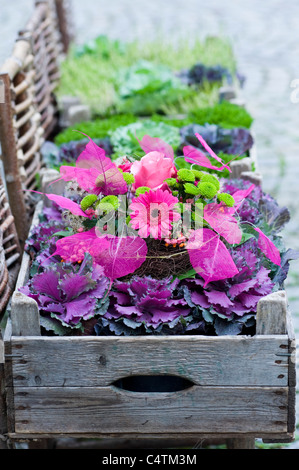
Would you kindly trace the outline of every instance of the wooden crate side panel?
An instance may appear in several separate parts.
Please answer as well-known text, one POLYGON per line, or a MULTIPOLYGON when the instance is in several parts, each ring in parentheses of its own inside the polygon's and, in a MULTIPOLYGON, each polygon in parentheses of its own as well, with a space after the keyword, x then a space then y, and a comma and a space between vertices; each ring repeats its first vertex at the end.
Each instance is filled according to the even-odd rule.
POLYGON ((15 392, 15 433, 90 433, 101 434, 134 432, 141 433, 204 433, 230 432, 237 433, 287 433, 287 410, 288 388, 251 387, 206 387, 194 386, 189 389, 173 393, 144 393, 124 392, 113 387, 91 388, 87 387, 31 388, 18 388, 15 392))
POLYGON ((288 378, 289 393, 288 412, 288 431, 294 434, 296 429, 296 338, 290 310, 288 308, 287 313, 287 326, 289 341, 289 362, 288 371, 289 369, 288 378))
POLYGON ((12 357, 14 384, 15 388, 27 386, 54 387, 77 386, 88 387, 109 385, 118 379, 134 375, 175 375, 186 378, 198 385, 207 385, 288 386, 288 337, 284 335, 272 336, 240 337, 208 337, 204 336, 148 337, 121 338, 113 337, 20 337, 12 336, 12 357))

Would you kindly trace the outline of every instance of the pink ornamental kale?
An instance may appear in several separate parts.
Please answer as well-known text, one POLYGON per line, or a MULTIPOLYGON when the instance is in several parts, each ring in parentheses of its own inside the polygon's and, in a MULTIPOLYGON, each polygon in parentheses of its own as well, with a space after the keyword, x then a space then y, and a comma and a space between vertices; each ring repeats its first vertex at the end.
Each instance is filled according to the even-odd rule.
POLYGON ((182 295, 177 295, 176 290, 179 283, 178 279, 174 280, 167 278, 160 280, 154 279, 148 276, 142 277, 135 276, 129 282, 115 281, 113 289, 110 293, 110 304, 107 312, 103 317, 107 320, 117 322, 122 319, 125 324, 129 325, 134 328, 144 325, 146 330, 151 329, 156 330, 164 324, 178 320, 182 317, 186 317, 190 312, 190 308, 182 295))
MULTIPOLYGON (((92 263, 91 257, 87 255, 81 265, 64 264, 54 263, 46 267, 43 272, 37 274, 29 280, 26 286, 20 289, 21 292, 32 298, 37 302, 41 316, 41 324, 55 331, 55 324, 60 323, 67 328, 83 328, 84 322, 92 318, 100 311, 104 304, 106 299, 106 292, 109 285, 109 281, 104 275, 103 268, 92 263)), ((59 330, 61 332, 61 324, 59 330)))

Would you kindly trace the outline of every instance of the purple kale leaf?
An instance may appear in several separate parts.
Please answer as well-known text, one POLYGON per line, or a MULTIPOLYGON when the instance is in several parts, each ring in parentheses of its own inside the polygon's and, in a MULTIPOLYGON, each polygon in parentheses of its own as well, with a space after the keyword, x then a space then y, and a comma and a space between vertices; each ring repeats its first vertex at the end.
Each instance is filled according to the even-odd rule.
MULTIPOLYGON (((58 146, 53 143, 47 140, 42 147, 42 151, 43 159, 48 167, 56 168, 63 164, 71 165, 75 163, 80 154, 85 150, 86 145, 89 141, 86 139, 79 139, 81 140, 76 140, 65 143, 58 146)), ((104 149, 107 155, 111 155, 113 152, 112 146, 108 137, 103 139, 94 139, 94 142, 100 147, 104 149)))
POLYGON ((220 152, 231 155, 247 155, 249 150, 253 145, 253 138, 250 132, 244 128, 238 128, 226 129, 214 124, 207 123, 203 125, 195 124, 190 124, 181 128, 180 131, 181 141, 179 153, 180 153, 185 145, 191 145, 197 148, 200 147, 201 151, 205 152, 195 135, 197 133, 201 135, 208 144, 217 154, 220 152))
MULTIPOLYGON (((276 200, 269 194, 263 192, 260 186, 256 186, 243 202, 238 212, 241 221, 252 223, 259 226, 265 233, 272 234, 278 234, 290 220, 290 213, 287 207, 280 207, 276 200)), ((225 183, 221 191, 231 194, 241 189, 247 189, 252 183, 248 181, 244 181, 243 179, 234 179, 225 183)))
POLYGON ((250 327, 254 325, 254 321, 258 302, 263 296, 272 292, 276 283, 270 277, 271 271, 262 264, 263 259, 260 255, 256 239, 253 238, 240 245, 231 249, 231 254, 238 269, 239 273, 232 278, 211 282, 208 286, 204 287, 204 281, 198 278, 188 279, 181 281, 189 291, 194 307, 200 308, 207 323, 213 325, 215 330, 215 334, 238 334, 242 332, 244 326, 250 327))
MULTIPOLYGON (((51 328, 51 323, 50 319, 53 319, 52 325, 54 331, 56 322, 60 322, 65 329, 65 333, 72 329, 79 329, 84 332, 84 324, 89 320, 103 311, 106 311, 109 301, 107 294, 109 283, 108 279, 104 275, 103 269, 97 265, 93 265, 92 258, 88 255, 86 255, 81 265, 55 263, 50 264, 40 273, 30 278, 26 286, 20 289, 21 292, 33 298, 37 302, 41 316, 41 325, 45 316, 45 324, 47 328, 51 328)), ((59 331, 64 331, 61 327, 59 331)))
POLYGON ((47 244, 54 234, 60 231, 65 229, 64 223, 54 220, 50 221, 44 221, 35 226, 30 233, 30 234, 26 241, 25 246, 25 251, 30 254, 34 257, 38 253, 39 253, 45 248, 45 244, 47 244))
POLYGON ((98 327, 98 331, 103 331, 104 326, 109 326, 109 329, 115 334, 138 334, 142 331, 145 333, 153 333, 162 332, 163 328, 174 329, 177 331, 187 325, 188 317, 191 309, 184 297, 183 293, 178 293, 177 288, 179 283, 179 279, 165 278, 160 281, 149 276, 142 277, 134 276, 129 282, 115 281, 110 296, 110 304, 107 311, 100 320, 98 327), (185 317, 186 325, 184 325, 184 319, 185 317))
POLYGON ((229 70, 219 65, 211 66, 207 66, 201 63, 197 63, 189 69, 184 69, 178 72, 177 76, 179 77, 184 84, 189 85, 202 85, 206 82, 213 83, 222 83, 226 79, 228 83, 232 83, 232 76, 229 70))

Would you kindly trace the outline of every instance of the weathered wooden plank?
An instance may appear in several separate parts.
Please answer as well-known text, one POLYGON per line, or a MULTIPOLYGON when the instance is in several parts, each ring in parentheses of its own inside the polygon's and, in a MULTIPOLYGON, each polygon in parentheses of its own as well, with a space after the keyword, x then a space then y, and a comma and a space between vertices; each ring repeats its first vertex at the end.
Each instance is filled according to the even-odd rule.
MULTIPOLYGON (((170 429, 166 432, 160 433, 143 433, 141 436, 140 433, 133 432, 95 433, 97 432, 89 433, 85 432, 73 433, 48 433, 43 432, 25 433, 17 432, 19 433, 9 432, 8 437, 13 440, 20 440, 52 438, 56 438, 95 439, 118 439, 134 439, 138 440, 149 439, 157 440, 164 439, 197 439, 198 445, 200 445, 200 442, 205 439, 215 439, 219 443, 224 444, 224 441, 229 438, 235 438, 239 436, 256 439, 257 438, 263 438, 263 442, 267 439, 274 439, 278 442, 284 442, 284 440, 288 434, 284 432, 265 432, 241 433, 225 432, 225 431, 214 433, 193 433, 183 432, 177 433, 179 432, 172 433, 170 429)), ((127 443, 127 448, 129 448, 129 443, 127 443)), ((106 449, 111 448, 107 446, 106 449)))
POLYGON ((29 297, 19 292, 14 292, 12 299, 11 319, 12 321, 12 331, 14 335, 29 336, 36 336, 40 334, 40 320, 38 307, 35 301, 29 297))
POLYGON ((228 439, 227 442, 227 448, 230 449, 255 449, 255 439, 253 438, 239 438, 235 439, 228 439))
POLYGON ((270 294, 260 299, 257 306, 256 323, 256 334, 265 335, 285 334, 287 330, 287 302, 286 295, 285 291, 279 291, 270 294))
POLYGON ((290 310, 287 310, 287 328, 289 340, 289 353, 288 376, 289 395, 288 412, 288 431, 291 433, 295 433, 296 425, 296 338, 293 324, 290 310))
POLYGON ((239 433, 254 432, 258 434, 264 432, 286 433, 288 389, 275 387, 207 387, 195 386, 182 391, 170 393, 137 393, 124 391, 111 387, 97 387, 19 388, 14 392, 15 408, 15 432, 26 433, 121 433, 126 432, 147 433, 162 433, 166 432, 179 433, 230 432, 239 433))
POLYGON ((10 360, 7 361, 7 357, 11 357, 11 332, 12 330, 11 325, 11 321, 10 317, 8 317, 4 333, 5 362, 4 365, 5 382, 6 416, 6 424, 8 432, 14 432, 14 393, 12 375, 12 364, 10 360))
POLYGON ((106 386, 118 379, 134 375, 175 375, 186 378, 199 385, 239 385, 286 386, 288 382, 288 356, 281 356, 288 346, 288 337, 283 335, 266 337, 261 336, 249 337, 232 336, 222 337, 192 336, 158 337, 154 336, 126 337, 121 338, 111 337, 12 337, 12 356, 15 387, 36 386, 38 381, 39 387, 56 386, 106 386))
POLYGON ((4 362, 4 344, 0 329, 0 449, 6 449, 5 435, 7 432, 7 417, 5 395, 5 385, 4 362))

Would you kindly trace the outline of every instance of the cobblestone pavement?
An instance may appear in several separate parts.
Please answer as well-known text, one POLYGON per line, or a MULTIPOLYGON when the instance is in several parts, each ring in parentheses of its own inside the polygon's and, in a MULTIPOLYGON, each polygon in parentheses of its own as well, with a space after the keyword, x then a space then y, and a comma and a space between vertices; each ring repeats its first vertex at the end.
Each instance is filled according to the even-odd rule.
MULTIPOLYGON (((264 0, 230 1, 212 0, 205 2, 198 0, 173 0, 169 2, 161 0, 111 0, 107 2, 100 0, 72 0, 74 20, 78 42, 83 42, 100 34, 106 34, 113 38, 125 40, 140 39, 151 39, 158 33, 177 41, 182 37, 202 37, 221 34, 230 37, 233 43, 239 69, 247 78, 243 93, 247 108, 255 118, 254 129, 256 140, 259 169, 263 176, 263 189, 277 198, 280 205, 287 205, 291 211, 292 219, 284 231, 285 246, 299 250, 299 209, 298 205, 299 193, 299 168, 298 164, 299 134, 299 0, 264 0)), ((21 28, 29 15, 32 2, 28 0, 15 0, 11 2, 0 0, 0 22, 1 26, 0 61, 5 57, 5 50, 12 42, 13 35, 21 28)), ((299 260, 292 263, 286 286, 296 334, 299 342, 299 260)), ((299 447, 297 442, 285 448, 299 447)))

